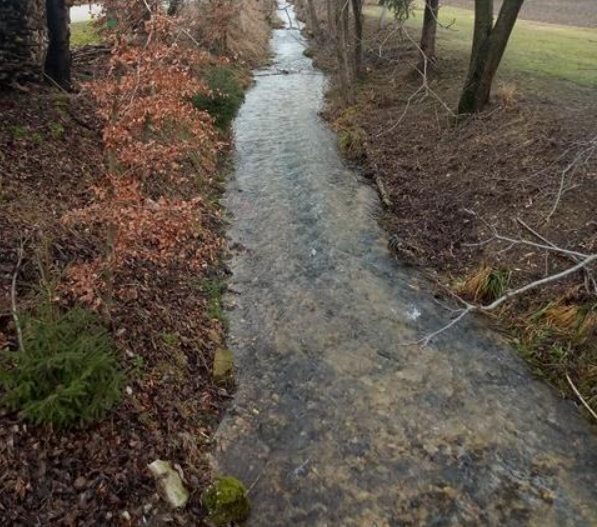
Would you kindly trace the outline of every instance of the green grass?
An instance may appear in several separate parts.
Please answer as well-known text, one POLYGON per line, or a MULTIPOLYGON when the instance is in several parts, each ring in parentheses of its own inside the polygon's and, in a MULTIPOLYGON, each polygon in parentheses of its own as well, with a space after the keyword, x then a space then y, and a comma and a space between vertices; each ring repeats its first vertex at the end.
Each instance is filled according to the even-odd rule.
MULTIPOLYGON (((502 64, 503 69, 513 72, 531 73, 541 76, 570 81, 584 87, 597 88, 597 37, 594 29, 543 23, 523 20, 519 20, 516 25, 502 64)), ((449 7, 442 7, 439 16, 440 23, 445 26, 452 24, 450 29, 438 29, 438 50, 441 57, 441 51, 470 53, 473 31, 474 14, 472 10, 449 7)), ((408 21, 407 25, 419 30, 422 23, 422 11, 418 8, 413 18, 408 21)), ((366 15, 379 18, 381 12, 381 6, 367 6, 364 10, 366 15)))
POLYGON ((71 46, 74 48, 90 45, 100 44, 101 41, 98 33, 92 22, 79 22, 71 24, 71 46))

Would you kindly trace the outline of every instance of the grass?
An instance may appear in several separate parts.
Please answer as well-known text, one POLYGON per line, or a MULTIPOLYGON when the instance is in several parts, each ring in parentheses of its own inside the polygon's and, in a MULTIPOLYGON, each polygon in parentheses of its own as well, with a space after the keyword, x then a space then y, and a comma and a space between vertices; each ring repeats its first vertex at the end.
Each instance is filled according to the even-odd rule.
POLYGON ((95 27, 92 22, 77 22, 71 24, 71 46, 74 48, 81 47, 87 45, 93 45, 100 44, 101 40, 96 28, 95 27))
MULTIPOLYGON (((594 29, 543 23, 523 20, 519 20, 516 25, 502 64, 503 69, 511 72, 532 73, 536 75, 570 81, 582 87, 597 88, 597 40, 594 29)), ((441 59, 442 51, 470 53, 473 31, 474 14, 472 10, 444 6, 441 8, 438 20, 444 26, 450 26, 450 29, 438 29, 438 51, 441 59)), ((406 24, 414 29, 420 29, 422 22, 422 11, 417 8, 414 17, 406 24)), ((364 13, 369 17, 379 17, 381 13, 381 6, 365 6, 364 13)))

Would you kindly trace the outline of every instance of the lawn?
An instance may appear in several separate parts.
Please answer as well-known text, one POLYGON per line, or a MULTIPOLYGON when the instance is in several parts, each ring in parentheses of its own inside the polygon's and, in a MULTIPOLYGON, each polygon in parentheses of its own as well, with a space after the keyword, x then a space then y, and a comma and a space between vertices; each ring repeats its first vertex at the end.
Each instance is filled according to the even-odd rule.
POLYGON ((99 44, 101 41, 93 22, 87 21, 83 22, 71 23, 71 44, 73 48, 75 48, 87 45, 99 44))
MULTIPOLYGON (((529 72, 549 78, 571 81, 580 86, 597 89, 597 35, 594 29, 519 20, 515 28, 504 59, 503 68, 515 72, 529 72)), ((445 6, 440 10, 439 23, 447 29, 439 28, 438 39, 438 47, 440 58, 442 50, 448 51, 469 52, 472 40, 474 16, 471 10, 445 6)), ((419 30, 422 22, 422 10, 417 10, 413 18, 408 22, 408 26, 419 30)), ((364 11, 367 16, 379 17, 382 11, 380 6, 366 6, 364 11)), ((388 20, 391 14, 386 14, 388 20)))

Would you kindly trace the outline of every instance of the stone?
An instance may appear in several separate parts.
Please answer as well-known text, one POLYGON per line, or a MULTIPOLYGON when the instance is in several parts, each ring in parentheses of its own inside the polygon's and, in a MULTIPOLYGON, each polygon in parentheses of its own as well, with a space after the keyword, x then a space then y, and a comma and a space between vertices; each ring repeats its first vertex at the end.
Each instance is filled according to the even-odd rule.
POLYGON ((234 358, 233 354, 230 350, 223 348, 218 348, 215 353, 213 367, 213 378, 215 382, 220 383, 228 381, 232 376, 234 368, 234 358))
POLYGON ((226 525, 232 522, 243 522, 248 518, 250 511, 250 505, 244 485, 238 480, 231 476, 220 476, 215 478, 212 484, 203 492, 201 500, 203 506, 207 513, 207 520, 209 524, 215 527, 226 525))
POLYGON ((46 16, 46 0, 0 0, 0 85, 10 85, 14 82, 37 80, 41 79, 48 45, 48 34, 46 16))
POLYGON ((179 509, 185 507, 189 498, 189 494, 184 485, 181 477, 169 462, 157 459, 148 466, 149 470, 156 480, 158 490, 161 496, 172 508, 179 509))

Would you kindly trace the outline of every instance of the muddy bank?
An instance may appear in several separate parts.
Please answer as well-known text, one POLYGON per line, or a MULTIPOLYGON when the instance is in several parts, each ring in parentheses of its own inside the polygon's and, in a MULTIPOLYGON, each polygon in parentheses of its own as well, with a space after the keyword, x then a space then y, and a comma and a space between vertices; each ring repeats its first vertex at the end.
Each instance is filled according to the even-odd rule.
POLYGON ((235 175, 228 188, 226 206, 234 218, 229 232, 238 250, 232 262, 230 343, 237 358, 239 388, 232 406, 218 432, 215 459, 217 470, 239 476, 249 488, 254 509, 248 525, 372 526, 427 525, 441 520, 447 525, 592 525, 597 519, 595 504, 595 433, 571 403, 562 400, 542 382, 534 380, 517 353, 472 317, 425 348, 404 345, 448 322, 450 314, 433 300, 429 282, 413 269, 397 261, 387 248, 388 235, 377 224, 380 207, 376 193, 346 164, 337 147, 337 138, 320 117, 327 80, 303 54, 306 44, 298 29, 292 6, 280 5, 288 14, 286 28, 275 31, 271 44, 275 54, 273 67, 256 72, 257 81, 240 112, 235 127, 237 153, 235 175))

